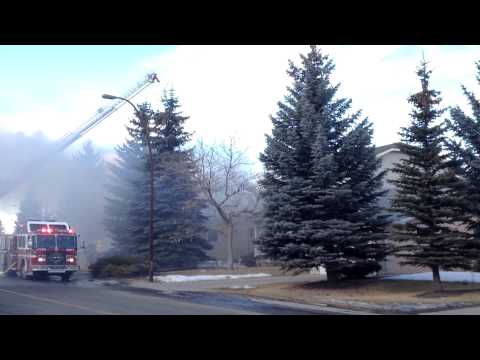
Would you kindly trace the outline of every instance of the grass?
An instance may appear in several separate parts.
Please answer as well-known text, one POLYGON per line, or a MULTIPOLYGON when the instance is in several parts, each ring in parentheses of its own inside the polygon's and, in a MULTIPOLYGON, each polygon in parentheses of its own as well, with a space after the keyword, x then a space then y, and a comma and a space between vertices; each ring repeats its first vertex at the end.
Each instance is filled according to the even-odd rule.
POLYGON ((281 300, 296 301, 315 304, 335 300, 365 302, 375 304, 403 303, 407 304, 416 303, 429 303, 427 304, 462 302, 476 304, 480 304, 480 284, 448 283, 444 283, 444 292, 433 292, 431 281, 411 281, 367 279, 369 280, 355 280, 339 282, 337 285, 333 286, 324 281, 295 284, 275 284, 261 285, 252 289, 226 290, 224 291, 281 300))

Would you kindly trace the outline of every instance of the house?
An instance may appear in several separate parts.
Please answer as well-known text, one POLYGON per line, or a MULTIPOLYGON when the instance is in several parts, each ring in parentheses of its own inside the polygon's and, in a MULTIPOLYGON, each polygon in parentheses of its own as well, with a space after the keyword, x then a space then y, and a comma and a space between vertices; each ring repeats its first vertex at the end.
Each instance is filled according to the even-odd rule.
MULTIPOLYGON (((396 163, 399 163, 402 159, 406 159, 407 155, 401 152, 399 145, 399 143, 388 144, 390 145, 381 146, 376 148, 376 156, 382 160, 380 171, 386 171, 386 173, 383 186, 388 192, 385 197, 380 200, 380 205, 385 208, 389 208, 391 205, 391 199, 395 192, 395 185, 389 182, 390 180, 394 180, 399 176, 391 171, 396 163)), ((382 269, 379 274, 384 274, 417 273, 426 270, 421 268, 412 266, 400 265, 401 259, 395 256, 389 256, 382 264, 382 269)), ((400 218, 395 218, 394 222, 400 222, 405 219, 400 218)))
MULTIPOLYGON (((235 219, 233 242, 233 255, 235 262, 239 262, 242 257, 251 255, 259 259, 263 257, 255 243, 261 230, 261 216, 254 217, 245 215, 235 219)), ((394 185, 388 181, 394 179, 398 176, 391 171, 394 165, 407 156, 400 151, 399 143, 376 147, 376 156, 382 160, 380 171, 386 171, 383 188, 389 190, 386 196, 379 201, 383 208, 389 208, 391 204, 391 199, 395 189, 394 185)), ((210 208, 205 212, 209 220, 207 225, 208 231, 206 235, 210 241, 213 247, 207 254, 214 259, 220 264, 225 264, 227 257, 227 244, 225 240, 224 228, 222 222, 217 213, 214 209, 210 208)), ((381 274, 415 273, 425 270, 417 267, 400 265, 400 259, 395 256, 389 256, 382 264, 381 274)), ((97 251, 106 250, 100 248, 97 243, 97 251)), ((395 221, 403 221, 400 217, 395 221)))
MULTIPOLYGON (((399 143, 387 144, 389 145, 381 146, 376 148, 376 154, 377 158, 381 159, 381 167, 378 171, 386 171, 383 188, 389 192, 380 200, 380 205, 387 209, 391 207, 391 199, 395 192, 395 186, 389 181, 395 179, 399 176, 392 172, 394 165, 407 157, 400 149, 399 143)), ((400 265, 401 259, 395 256, 388 256, 386 260, 382 263, 382 269, 379 273, 384 275, 388 274, 413 273, 423 272, 426 269, 412 266, 400 265)), ((260 230, 260 219, 257 219, 257 222, 248 226, 254 227, 255 231, 254 232, 255 236, 251 236, 246 238, 240 238, 238 242, 247 241, 253 241, 260 230)), ((401 222, 406 220, 400 217, 395 217, 394 222, 401 222)), ((257 247, 254 247, 255 256, 262 256, 258 250, 257 247)))
MULTIPOLYGON (((234 225, 233 244, 233 255, 234 261, 238 263, 240 259, 246 256, 254 256, 256 250, 255 241, 258 233, 259 219, 246 214, 235 219, 234 225)), ((216 260, 220 263, 225 263, 227 259, 227 243, 225 237, 225 230, 222 223, 217 213, 212 211, 209 215, 208 232, 208 239, 211 243, 213 247, 207 254, 216 260)))
MULTIPOLYGON (((245 216, 236 220, 234 231, 233 252, 234 258, 237 262, 241 257, 248 255, 253 255, 259 260, 262 256, 255 242, 261 229, 261 217, 254 218, 245 216)), ((381 159, 381 167, 378 171, 386 171, 383 187, 389 192, 380 201, 380 205, 385 208, 391 207, 391 198, 395 191, 395 186, 388 181, 398 177, 392 171, 394 164, 399 162, 407 156, 400 151, 399 142, 387 145, 376 148, 376 156, 381 159)), ((212 242, 213 248, 208 254, 215 259, 221 262, 225 262, 227 257, 227 247, 221 221, 216 214, 214 212, 209 213, 208 238, 212 242)), ((382 264, 381 274, 417 273, 424 270, 417 267, 400 265, 400 259, 395 256, 389 256, 382 264)), ((402 221, 402 218, 397 218, 396 221, 402 221)))

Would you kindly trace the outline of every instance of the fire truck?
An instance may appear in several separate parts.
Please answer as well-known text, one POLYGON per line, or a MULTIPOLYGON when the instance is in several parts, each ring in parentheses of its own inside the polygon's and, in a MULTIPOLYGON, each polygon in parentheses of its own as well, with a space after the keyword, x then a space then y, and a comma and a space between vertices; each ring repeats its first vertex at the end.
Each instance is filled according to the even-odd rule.
MULTIPOLYGON (((60 275, 64 281, 68 281, 72 274, 80 269, 77 263, 77 236, 67 223, 50 221, 27 221, 23 232, 11 235, 0 235, 0 273, 14 273, 23 278, 31 278, 46 277, 50 275, 60 275)), ((35 159, 16 177, 7 182, 0 190, 0 199, 6 196, 31 178, 30 174, 32 166, 38 169, 39 164, 44 166, 52 156, 64 150, 122 107, 127 102, 148 88, 151 84, 158 83, 159 79, 155 73, 150 73, 121 97, 104 94, 103 99, 115 100, 111 106, 99 108, 94 115, 74 131, 68 133, 57 141, 52 149, 35 159)))
POLYGON ((78 249, 77 242, 78 237, 74 230, 65 222, 32 220, 27 221, 23 231, 10 235, 3 235, 0 240, 0 270, 9 273, 14 273, 19 277, 25 279, 44 279, 52 275, 56 275, 61 277, 62 281, 69 281, 71 275, 80 269, 77 260, 77 253, 78 249), (3 257, 3 265, 1 262, 3 257))

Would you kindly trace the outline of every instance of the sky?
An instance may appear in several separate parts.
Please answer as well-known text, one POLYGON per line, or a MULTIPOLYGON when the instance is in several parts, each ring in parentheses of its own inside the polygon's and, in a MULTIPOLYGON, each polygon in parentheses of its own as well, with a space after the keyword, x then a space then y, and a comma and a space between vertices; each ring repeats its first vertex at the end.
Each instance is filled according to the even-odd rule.
MULTIPOLYGON (((32 133, 40 131, 55 140, 83 123, 99 108, 109 103, 100 96, 105 93, 121 96, 149 72, 156 72, 160 81, 133 100, 137 103, 148 101, 156 108, 160 108, 160 98, 165 89, 175 88, 185 115, 191 116, 186 125, 188 131, 194 132, 194 140, 202 138, 209 142, 225 140, 232 136, 236 137, 238 145, 246 150, 252 161, 258 161, 258 154, 264 149, 265 135, 271 131, 271 117, 277 110, 277 102, 283 99, 290 81, 286 73, 289 59, 299 64, 299 54, 308 52, 308 46, 237 46, 186 46, 88 46, 37 45, 33 46, 0 46, 0 131, 32 133)), ((338 95, 352 99, 353 110, 361 109, 363 114, 374 123, 374 141, 379 146, 398 141, 398 130, 408 123, 410 108, 406 97, 419 90, 420 84, 414 72, 424 56, 433 71, 431 82, 433 87, 442 92, 443 106, 458 105, 468 108, 460 87, 461 83, 480 96, 480 89, 475 78, 475 61, 480 60, 480 46, 435 46, 357 45, 351 46, 319 45, 320 49, 331 57, 336 65, 332 80, 341 84, 338 95)), ((110 148, 123 142, 127 134, 125 128, 132 111, 129 106, 123 108, 85 136, 101 147, 110 148)))
MULTIPOLYGON (((186 129, 195 133, 195 138, 220 141, 234 135, 255 162, 264 146, 264 134, 271 131, 270 115, 276 113, 278 101, 283 99, 290 81, 286 73, 289 59, 299 63, 299 54, 308 51, 308 46, 99 46, 45 46, 32 46, 0 46, 0 131, 20 131, 30 134, 41 131, 53 139, 59 138, 85 121, 100 107, 109 103, 100 97, 104 92, 121 96, 148 72, 155 71, 161 82, 152 86, 144 93, 135 98, 135 102, 149 101, 158 107, 163 90, 174 88, 178 94, 185 115, 191 116, 186 129)), ((336 65, 332 80, 342 83, 338 95, 353 98, 353 110, 360 109, 375 125, 375 142, 378 146, 398 141, 398 130, 407 123, 410 107, 405 99, 420 87, 414 71, 424 55, 433 68, 432 85, 443 93, 444 105, 466 104, 459 85, 463 84, 475 91, 479 90, 475 80, 475 61, 480 60, 480 46, 361 46, 320 46, 323 52, 331 56, 336 65)), ((121 143, 126 136, 125 126, 132 111, 127 105, 88 134, 86 139, 91 139, 99 145, 109 147, 121 143)))

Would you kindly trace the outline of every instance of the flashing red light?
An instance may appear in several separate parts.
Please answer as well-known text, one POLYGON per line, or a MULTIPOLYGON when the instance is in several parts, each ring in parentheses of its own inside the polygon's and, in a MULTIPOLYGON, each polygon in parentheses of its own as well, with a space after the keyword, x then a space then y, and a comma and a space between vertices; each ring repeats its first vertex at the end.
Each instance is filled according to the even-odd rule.
POLYGON ((69 234, 70 232, 70 234, 74 233, 74 231, 71 227, 68 231, 69 234))
POLYGON ((52 229, 48 228, 47 231, 47 233, 52 233, 52 229))
POLYGON ((47 232, 47 229, 45 228, 41 228, 41 232, 43 233, 47 232))

